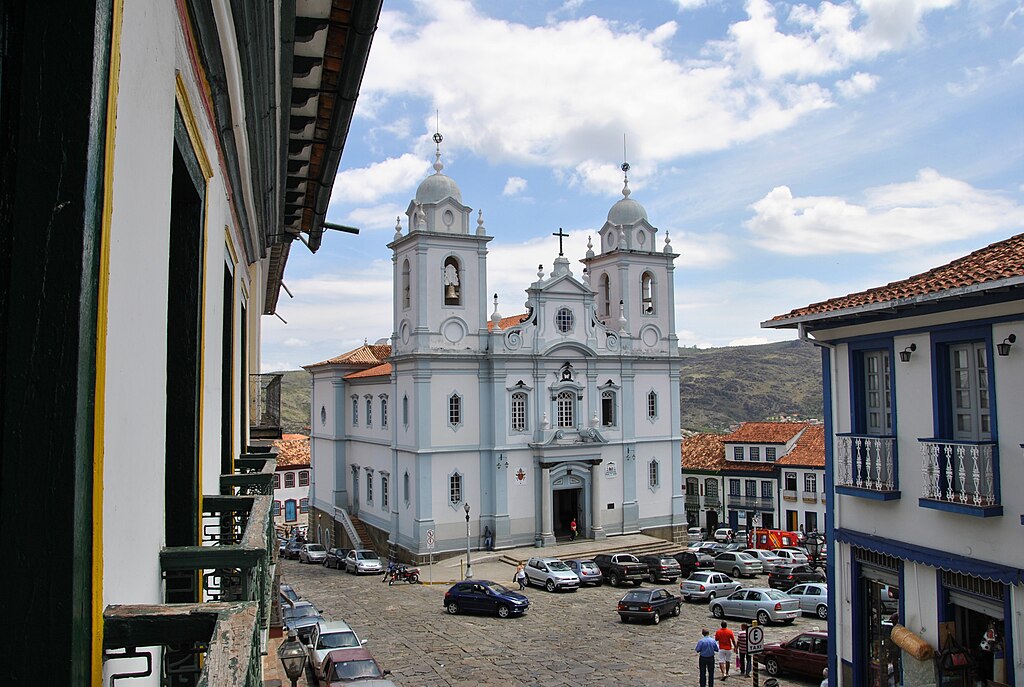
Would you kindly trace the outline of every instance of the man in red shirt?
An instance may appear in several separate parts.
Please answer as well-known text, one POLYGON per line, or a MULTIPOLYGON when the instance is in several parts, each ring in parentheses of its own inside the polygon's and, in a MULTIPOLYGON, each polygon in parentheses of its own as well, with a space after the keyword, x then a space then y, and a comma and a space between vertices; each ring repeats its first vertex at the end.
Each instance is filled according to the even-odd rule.
POLYGON ((735 636, 732 630, 728 629, 726 621, 722 621, 720 629, 715 632, 715 639, 719 645, 719 652, 718 656, 719 666, 723 680, 728 678, 730 666, 733 658, 733 650, 735 643, 735 636))

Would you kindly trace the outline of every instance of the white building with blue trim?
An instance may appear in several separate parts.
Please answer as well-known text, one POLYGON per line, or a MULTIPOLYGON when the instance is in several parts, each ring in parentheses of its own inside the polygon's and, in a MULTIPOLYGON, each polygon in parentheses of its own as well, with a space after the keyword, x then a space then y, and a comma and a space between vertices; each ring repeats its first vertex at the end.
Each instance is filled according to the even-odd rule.
POLYGON ((467 506, 473 547, 482 546, 485 530, 493 533, 495 548, 551 543, 568 533, 574 519, 581 536, 595 538, 641 532, 682 540, 686 524, 678 459, 680 449, 679 358, 673 286, 674 257, 667 235, 659 248, 656 229, 626 185, 598 233, 599 251, 588 250, 577 273, 560 249, 550 272, 539 268, 536 281, 525 287, 527 314, 502 319, 487 287, 487 234, 482 217, 463 204, 459 186, 444 173, 438 151, 433 173, 421 183, 393 237, 394 327, 390 344, 367 345, 333 359, 305 367, 313 375, 311 532, 322 541, 339 542, 350 536, 347 521, 361 522, 373 544, 405 559, 426 557, 430 538, 437 553, 465 550, 467 506))
POLYGON ((1016 340, 1024 331, 1024 234, 1016 236, 929 271, 888 285, 801 308, 763 323, 764 327, 795 328, 821 346, 826 417, 826 480, 830 503, 827 519, 832 684, 855 686, 870 685, 995 684, 1024 685, 1024 652, 1020 619, 1024 610, 1024 461, 1021 454, 1024 441, 1024 349, 1016 340), (918 661, 894 642, 892 629, 901 624, 936 650, 939 659, 918 661), (955 667, 941 652, 961 648, 969 665, 955 667))

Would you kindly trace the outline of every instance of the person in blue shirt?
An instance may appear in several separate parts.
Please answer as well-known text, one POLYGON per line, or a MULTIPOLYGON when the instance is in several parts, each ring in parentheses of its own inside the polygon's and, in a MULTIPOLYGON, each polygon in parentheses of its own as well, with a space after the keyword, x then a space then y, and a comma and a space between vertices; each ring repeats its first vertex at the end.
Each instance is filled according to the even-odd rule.
POLYGON ((702 637, 697 643, 694 650, 699 656, 700 687, 714 687, 715 667, 715 659, 720 647, 716 640, 709 636, 709 630, 706 628, 702 628, 702 637))

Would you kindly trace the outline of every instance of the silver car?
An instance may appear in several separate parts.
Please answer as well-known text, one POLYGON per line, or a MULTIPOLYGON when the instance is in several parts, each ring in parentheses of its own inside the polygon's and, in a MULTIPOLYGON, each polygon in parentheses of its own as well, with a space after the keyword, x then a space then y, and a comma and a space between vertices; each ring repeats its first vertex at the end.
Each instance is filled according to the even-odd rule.
POLYGON ((581 586, 589 584, 593 584, 597 586, 601 586, 603 582, 603 575, 600 569, 593 560, 574 559, 564 561, 565 563, 579 578, 581 586))
POLYGON ((785 547, 772 550, 774 553, 788 563, 793 564, 808 564, 808 558, 806 554, 799 550, 794 548, 785 547))
POLYGON ((732 617, 755 619, 763 626, 771 622, 791 623, 801 614, 798 601, 783 592, 768 588, 745 588, 735 592, 728 597, 711 602, 711 613, 715 618, 732 617))
POLYGON ((715 557, 714 569, 724 572, 729 572, 735 577, 748 576, 752 577, 763 572, 763 568, 761 562, 756 558, 742 552, 733 551, 729 552, 724 552, 715 557))
POLYGON ((525 569, 528 585, 533 584, 544 587, 547 591, 552 592, 559 590, 578 590, 581 580, 564 562, 556 558, 530 558, 527 563, 525 569))
POLYGON ((813 614, 825 621, 828 616, 828 592, 826 584, 818 583, 807 583, 796 585, 785 593, 797 600, 802 613, 813 614))
POLYGON ((741 584, 723 573, 710 571, 695 571, 685 580, 680 583, 680 591, 683 599, 687 601, 698 599, 711 601, 718 597, 725 597, 742 588, 741 584))
MULTIPOLYGON (((353 629, 345 621, 335 621, 329 622, 321 620, 311 631, 308 644, 306 646, 309 662, 313 668, 314 672, 319 673, 325 658, 330 651, 335 649, 359 647, 366 644, 366 640, 361 640, 353 629)), ((318 678, 322 680, 323 676, 318 674, 318 678)))
POLYGON ((769 550, 759 549, 745 549, 744 552, 760 560, 762 564, 763 572, 768 573, 775 572, 786 565, 784 560, 769 550))
POLYGON ((383 571, 383 565, 378 555, 373 550, 353 550, 348 553, 345 559, 345 568, 347 572, 357 574, 381 574, 383 571))
POLYGON ((303 545, 299 552, 299 563, 310 563, 323 564, 326 558, 326 550, 322 545, 315 543, 308 543, 303 545))

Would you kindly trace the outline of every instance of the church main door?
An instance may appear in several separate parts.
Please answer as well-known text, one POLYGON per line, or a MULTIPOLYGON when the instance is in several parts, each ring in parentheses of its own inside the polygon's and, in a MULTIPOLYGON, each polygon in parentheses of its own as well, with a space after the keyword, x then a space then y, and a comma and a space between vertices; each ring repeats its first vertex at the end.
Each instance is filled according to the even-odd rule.
POLYGON ((570 523, 576 518, 578 537, 585 533, 583 488, 574 488, 555 490, 553 494, 553 526, 555 538, 569 537, 571 533, 570 523))

